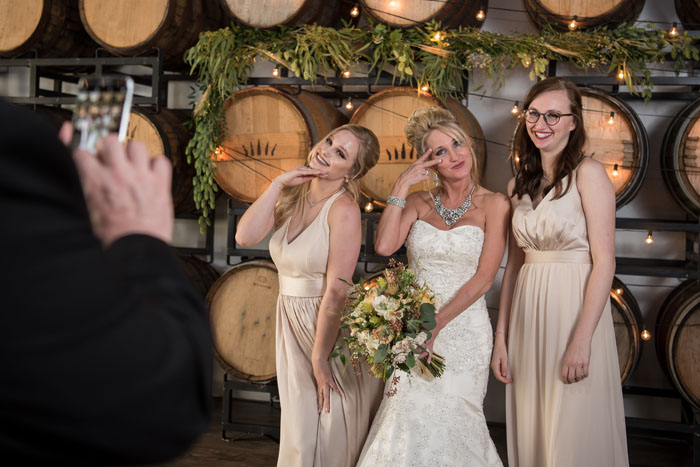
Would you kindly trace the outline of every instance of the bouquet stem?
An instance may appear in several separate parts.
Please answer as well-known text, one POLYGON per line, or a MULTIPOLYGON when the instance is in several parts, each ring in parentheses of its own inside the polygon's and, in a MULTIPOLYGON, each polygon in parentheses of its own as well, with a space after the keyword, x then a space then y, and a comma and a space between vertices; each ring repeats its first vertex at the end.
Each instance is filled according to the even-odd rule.
POLYGON ((440 354, 433 353, 430 362, 428 362, 428 358, 426 357, 419 360, 420 364, 422 370, 427 372, 434 377, 440 377, 444 373, 445 365, 445 359, 440 354))

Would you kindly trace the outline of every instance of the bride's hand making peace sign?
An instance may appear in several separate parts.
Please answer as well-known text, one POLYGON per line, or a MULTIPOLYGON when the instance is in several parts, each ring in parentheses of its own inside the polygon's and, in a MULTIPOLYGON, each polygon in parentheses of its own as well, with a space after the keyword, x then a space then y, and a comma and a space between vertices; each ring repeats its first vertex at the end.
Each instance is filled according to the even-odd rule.
POLYGON ((429 160, 429 158, 432 153, 432 149, 429 149, 407 168, 397 179, 395 183, 395 187, 399 188, 399 193, 391 193, 396 196, 405 197, 410 187, 425 180, 429 180, 430 176, 429 168, 441 163, 441 159, 435 159, 429 160))

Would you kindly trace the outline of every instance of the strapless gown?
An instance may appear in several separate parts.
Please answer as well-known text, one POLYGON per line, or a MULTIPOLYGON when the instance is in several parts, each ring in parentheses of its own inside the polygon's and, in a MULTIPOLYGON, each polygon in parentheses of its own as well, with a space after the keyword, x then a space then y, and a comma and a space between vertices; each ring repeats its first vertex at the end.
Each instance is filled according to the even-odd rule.
MULTIPOLYGON (((486 393, 492 348, 492 329, 485 301, 482 297, 455 318, 439 333, 434 345, 434 351, 446 358, 446 370, 442 376, 434 379, 418 374, 408 375, 400 371, 394 373, 400 376, 395 395, 384 398, 372 425, 358 465, 364 467, 387 466, 409 467, 442 466, 498 466, 502 465, 490 436, 483 412, 483 401, 486 393)), ((454 297, 456 293, 476 272, 484 240, 484 232, 476 226, 459 226, 449 230, 441 230, 419 219, 413 225, 407 239, 408 266, 415 271, 418 281, 428 284, 436 295, 437 309, 454 297)))

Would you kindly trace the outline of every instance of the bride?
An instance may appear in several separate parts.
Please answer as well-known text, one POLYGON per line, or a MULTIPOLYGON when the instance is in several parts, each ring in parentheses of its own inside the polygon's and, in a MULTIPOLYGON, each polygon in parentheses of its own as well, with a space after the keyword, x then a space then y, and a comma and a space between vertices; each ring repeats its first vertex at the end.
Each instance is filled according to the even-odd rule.
POLYGON ((446 369, 442 376, 434 379, 419 373, 408 376, 399 370, 395 394, 383 399, 363 449, 358 466, 502 466, 488 430, 483 412, 483 401, 486 391, 492 345, 492 330, 483 294, 489 289, 501 263, 506 243, 510 204, 504 195, 492 192, 478 185, 478 168, 471 141, 449 111, 435 107, 424 107, 415 111, 408 121, 405 132, 410 144, 422 155, 396 181, 378 226, 375 250, 382 255, 391 255, 406 242, 409 264, 420 281, 425 282, 436 294, 437 324, 422 356, 431 358, 433 350, 446 358, 446 369), (419 191, 407 195, 411 186, 431 178, 430 171, 440 186, 430 191, 419 191))

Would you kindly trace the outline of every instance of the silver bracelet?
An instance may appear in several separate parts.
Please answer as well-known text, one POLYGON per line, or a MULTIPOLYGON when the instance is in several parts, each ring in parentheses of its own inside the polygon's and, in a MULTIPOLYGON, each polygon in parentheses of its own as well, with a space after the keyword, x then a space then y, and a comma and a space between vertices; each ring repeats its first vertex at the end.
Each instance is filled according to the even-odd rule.
POLYGON ((389 204, 396 206, 402 209, 404 209, 406 205, 406 199, 391 195, 387 197, 386 203, 389 204))

